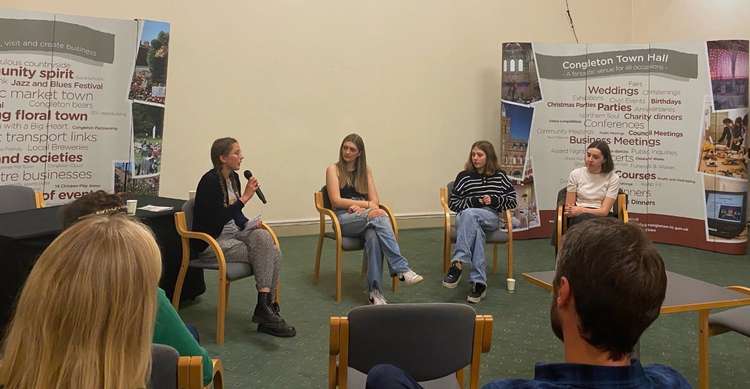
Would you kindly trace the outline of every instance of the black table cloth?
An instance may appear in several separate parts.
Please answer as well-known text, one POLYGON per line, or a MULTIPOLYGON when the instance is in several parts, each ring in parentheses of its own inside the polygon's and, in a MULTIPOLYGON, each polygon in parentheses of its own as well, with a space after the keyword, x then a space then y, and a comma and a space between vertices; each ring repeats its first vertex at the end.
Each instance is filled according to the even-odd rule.
MULTIPOLYGON (((62 230, 61 214, 62 206, 52 206, 43 208, 0 214, 0 329, 3 333, 11 317, 16 298, 35 261, 42 252, 62 230)), ((174 213, 181 210, 184 200, 149 196, 129 196, 128 199, 138 199, 138 207, 151 205, 172 207, 172 210, 160 212, 137 210, 136 217, 153 230, 161 251, 163 268, 160 286, 171 299, 176 281, 181 259, 181 243, 174 224, 174 213)), ((183 288, 182 299, 192 299, 206 291, 202 269, 189 268, 183 288)))

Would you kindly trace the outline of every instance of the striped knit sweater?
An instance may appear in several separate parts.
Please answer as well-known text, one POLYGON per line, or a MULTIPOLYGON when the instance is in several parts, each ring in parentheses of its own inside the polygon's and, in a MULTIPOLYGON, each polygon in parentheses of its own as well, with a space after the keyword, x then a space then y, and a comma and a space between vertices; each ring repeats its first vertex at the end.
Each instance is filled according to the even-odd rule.
POLYGON ((489 207, 499 212, 507 209, 511 209, 517 206, 516 194, 512 184, 508 178, 502 171, 497 171, 493 176, 484 176, 474 171, 462 171, 457 176, 454 182, 454 187, 449 199, 449 206, 452 211, 459 212, 468 208, 477 208, 488 207, 479 201, 482 196, 489 195, 491 199, 491 203, 489 207))

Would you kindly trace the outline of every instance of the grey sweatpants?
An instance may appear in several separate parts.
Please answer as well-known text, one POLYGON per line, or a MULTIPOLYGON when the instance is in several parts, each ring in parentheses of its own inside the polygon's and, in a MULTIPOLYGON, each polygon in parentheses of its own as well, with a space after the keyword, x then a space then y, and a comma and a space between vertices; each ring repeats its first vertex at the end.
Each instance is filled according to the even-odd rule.
MULTIPOLYGON (((269 288, 273 291, 278 282, 281 262, 280 253, 276 247, 270 234, 264 229, 259 228, 248 230, 239 230, 235 225, 233 229, 228 225, 217 239, 217 242, 222 249, 227 262, 246 262, 252 267, 256 281, 256 289, 269 288)), ((216 261, 216 256, 213 250, 209 247, 198 256, 197 260, 204 261, 216 261)))

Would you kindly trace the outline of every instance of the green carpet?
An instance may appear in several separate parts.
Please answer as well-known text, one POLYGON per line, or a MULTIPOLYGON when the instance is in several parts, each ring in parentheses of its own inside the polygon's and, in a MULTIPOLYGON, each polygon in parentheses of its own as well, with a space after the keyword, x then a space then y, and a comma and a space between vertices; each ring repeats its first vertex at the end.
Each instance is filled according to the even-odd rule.
MULTIPOLYGON (((225 370, 225 380, 227 388, 324 388, 327 384, 327 362, 329 335, 329 316, 344 315, 353 307, 367 303, 365 283, 360 276, 362 252, 345 253, 342 303, 334 303, 335 279, 335 260, 333 242, 326 241, 321 262, 321 278, 317 285, 312 283, 312 274, 316 236, 281 238, 283 255, 281 304, 283 317, 297 328, 297 338, 284 339, 258 333, 250 319, 250 310, 255 304, 256 296, 253 279, 238 280, 231 288, 224 346, 215 345, 216 289, 216 272, 206 271, 207 292, 195 301, 184 305, 180 312, 185 321, 196 326, 210 354, 223 360, 225 370)), ((478 313, 494 315, 494 332, 491 352, 482 355, 480 375, 482 384, 501 377, 532 378, 535 361, 562 362, 562 347, 550 330, 548 314, 551 298, 548 293, 522 279, 521 272, 551 270, 553 266, 553 250, 546 240, 516 241, 514 245, 516 293, 505 292, 505 250, 501 246, 498 273, 490 275, 487 298, 475 307, 478 313)), ((400 237, 402 251, 414 269, 425 277, 425 282, 411 287, 401 286, 395 296, 389 289, 384 292, 389 302, 464 302, 469 287, 466 281, 455 290, 441 287, 442 231, 437 229, 403 230, 400 237)), ((697 313, 662 315, 645 333, 641 343, 642 360, 646 363, 662 363, 677 368, 693 385, 697 385, 697 313)), ((669 270, 720 285, 750 285, 750 255, 732 256, 667 245, 658 245, 669 270)), ((712 386, 716 388, 750 388, 750 371, 747 366, 750 353, 750 339, 733 332, 710 338, 710 374, 712 386)))

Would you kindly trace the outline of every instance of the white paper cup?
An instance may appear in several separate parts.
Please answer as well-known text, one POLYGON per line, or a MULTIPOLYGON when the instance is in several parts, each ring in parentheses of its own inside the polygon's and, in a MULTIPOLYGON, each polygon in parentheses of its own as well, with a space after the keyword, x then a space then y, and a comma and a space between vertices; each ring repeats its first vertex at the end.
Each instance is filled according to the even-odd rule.
POLYGON ((188 193, 189 200, 193 200, 195 199, 196 191, 194 190, 190 190, 188 193))
POLYGON ((130 215, 134 215, 136 214, 137 204, 137 200, 127 200, 126 205, 127 203, 127 214, 130 215))
POLYGON ((514 292, 515 290, 515 284, 516 280, 512 278, 508 278, 506 279, 507 285, 507 290, 510 292, 514 292))

